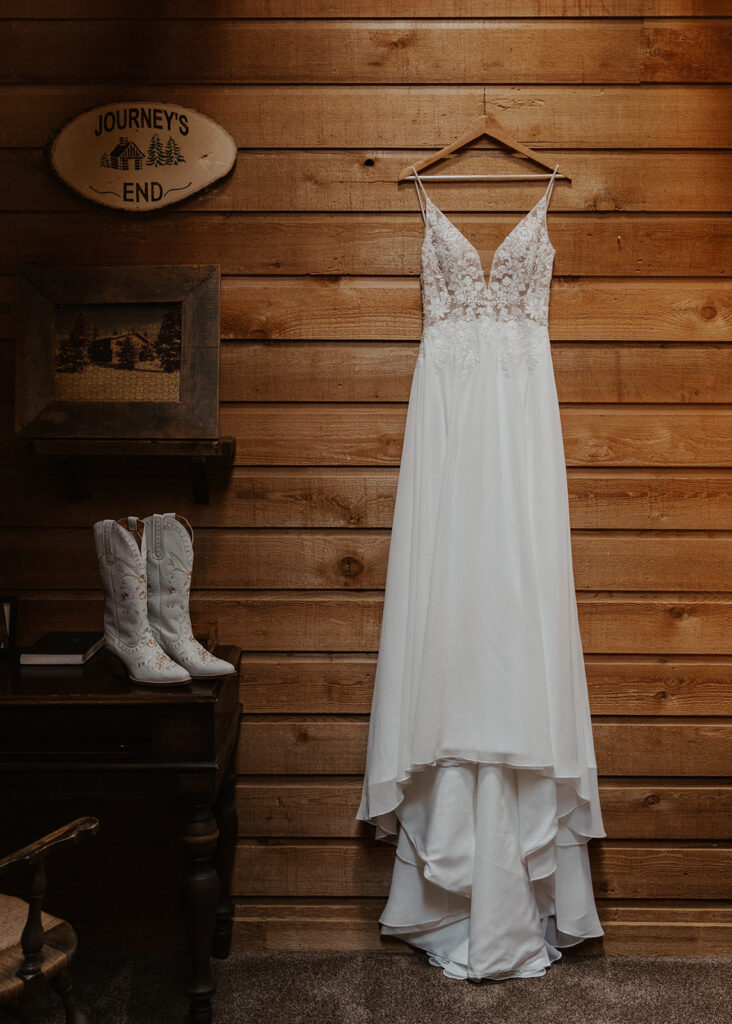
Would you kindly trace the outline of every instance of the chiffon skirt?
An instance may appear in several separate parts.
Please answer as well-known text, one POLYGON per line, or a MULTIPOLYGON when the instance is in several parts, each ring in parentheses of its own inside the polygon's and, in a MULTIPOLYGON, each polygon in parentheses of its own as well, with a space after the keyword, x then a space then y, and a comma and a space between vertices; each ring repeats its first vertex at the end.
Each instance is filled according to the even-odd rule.
POLYGON ((573 576, 566 471, 559 411, 547 333, 545 353, 533 370, 519 364, 509 376, 484 358, 466 379, 449 364, 439 368, 418 359, 412 383, 393 522, 362 799, 357 818, 374 823, 377 836, 397 844, 390 896, 381 918, 382 930, 427 951, 450 978, 503 978, 542 975, 564 948, 603 933, 595 907, 587 848, 588 839, 604 835, 573 576))

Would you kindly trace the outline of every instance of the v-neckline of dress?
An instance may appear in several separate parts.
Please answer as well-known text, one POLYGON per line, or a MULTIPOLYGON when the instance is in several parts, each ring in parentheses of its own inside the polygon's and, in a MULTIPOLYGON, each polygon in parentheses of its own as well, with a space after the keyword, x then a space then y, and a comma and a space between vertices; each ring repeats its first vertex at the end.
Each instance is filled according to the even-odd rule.
MULTIPOLYGON (((486 270, 476 247, 454 223, 434 202, 425 191, 424 196, 426 201, 453 229, 474 253, 482 274, 484 289, 488 294, 490 281, 492 280, 496 257, 507 241, 529 217, 546 198, 546 192, 539 199, 510 230, 498 246, 494 250, 490 264, 488 276, 486 276, 486 270)), ((550 248, 555 251, 553 246, 547 237, 550 248)))

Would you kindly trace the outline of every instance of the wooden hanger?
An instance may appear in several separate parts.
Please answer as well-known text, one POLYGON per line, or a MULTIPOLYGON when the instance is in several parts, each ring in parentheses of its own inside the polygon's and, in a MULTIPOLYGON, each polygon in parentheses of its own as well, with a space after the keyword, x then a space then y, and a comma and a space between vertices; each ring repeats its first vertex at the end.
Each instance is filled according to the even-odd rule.
MULTIPOLYGON (((540 154, 518 142, 500 123, 492 114, 486 114, 469 124, 465 132, 452 143, 433 155, 426 157, 413 165, 418 172, 444 158, 485 135, 502 143, 553 172, 556 163, 543 158, 540 154)), ((473 175, 436 175, 420 176, 427 180, 528 180, 549 178, 551 174, 535 174, 473 175)), ((400 172, 397 181, 414 180, 411 164, 400 172)), ((556 177, 571 181, 571 175, 558 173, 556 177)))

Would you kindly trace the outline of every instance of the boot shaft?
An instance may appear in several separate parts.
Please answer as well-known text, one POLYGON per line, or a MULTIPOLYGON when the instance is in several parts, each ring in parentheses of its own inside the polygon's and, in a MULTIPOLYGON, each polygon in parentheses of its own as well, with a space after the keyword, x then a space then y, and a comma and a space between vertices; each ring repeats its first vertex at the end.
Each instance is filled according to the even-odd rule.
POLYGON ((152 515, 144 520, 146 535, 148 539, 147 556, 148 590, 147 604, 149 620, 154 633, 168 643, 174 643, 192 634, 189 606, 189 600, 193 563, 193 544, 192 531, 186 520, 174 513, 152 515))
POLYGON ((147 599, 146 546, 143 522, 137 517, 128 517, 118 521, 107 519, 94 524, 93 529, 98 563, 105 596, 105 611, 104 618, 105 634, 110 634, 133 644, 147 633, 147 599))
POLYGON ((195 678, 209 678, 232 673, 235 666, 209 653, 194 637, 189 612, 189 598, 193 565, 193 531, 185 519, 173 513, 158 514, 145 518, 145 532, 148 538, 147 558, 148 576, 148 615, 151 628, 162 648, 195 678))

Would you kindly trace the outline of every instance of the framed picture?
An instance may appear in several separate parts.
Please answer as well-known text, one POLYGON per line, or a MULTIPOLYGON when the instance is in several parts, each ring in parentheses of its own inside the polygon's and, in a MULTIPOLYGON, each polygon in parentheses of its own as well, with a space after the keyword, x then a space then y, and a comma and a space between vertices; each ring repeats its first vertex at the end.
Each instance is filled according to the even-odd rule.
POLYGON ((18 599, 14 596, 0 596, 0 654, 15 652, 16 647, 18 599))
POLYGON ((218 380, 220 271, 218 266, 189 266, 72 268, 27 267, 18 275, 16 353, 16 434, 31 438, 209 438, 218 436, 218 380))

